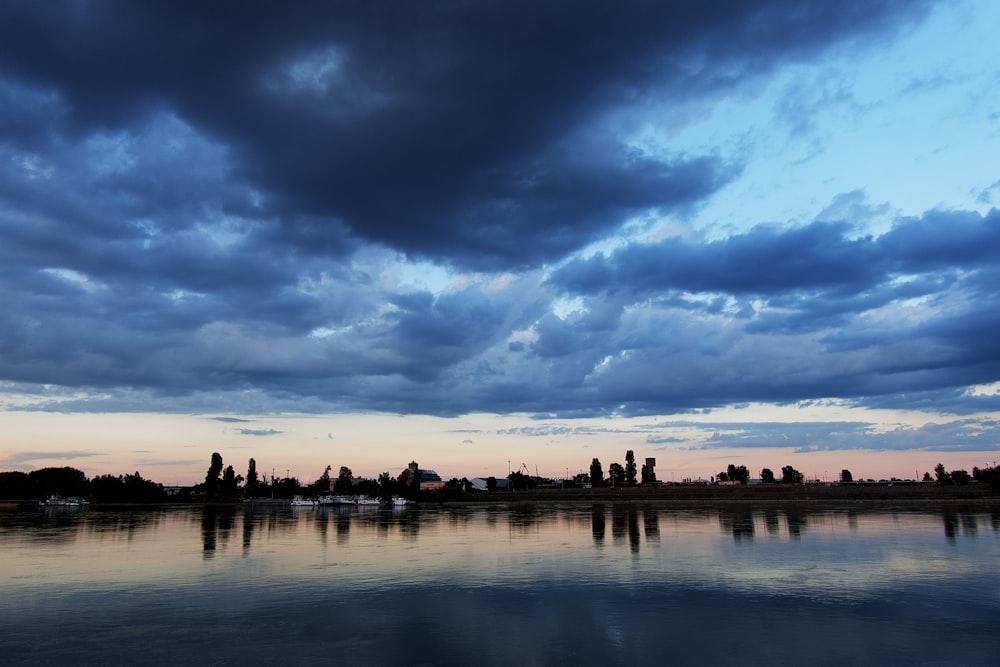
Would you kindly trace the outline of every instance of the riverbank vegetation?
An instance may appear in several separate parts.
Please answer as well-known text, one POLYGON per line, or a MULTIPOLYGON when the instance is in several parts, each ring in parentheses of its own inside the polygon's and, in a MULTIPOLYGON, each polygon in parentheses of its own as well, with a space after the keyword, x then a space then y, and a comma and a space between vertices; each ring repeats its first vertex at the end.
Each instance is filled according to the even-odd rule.
POLYGON ((510 500, 644 500, 711 501, 738 500, 769 501, 854 499, 865 500, 975 499, 1000 497, 1000 467, 973 468, 971 474, 964 470, 947 470, 943 464, 936 465, 933 478, 928 471, 922 479, 856 480, 849 469, 843 469, 835 482, 808 480, 792 466, 782 466, 780 477, 765 467, 755 479, 744 465, 732 464, 707 480, 686 480, 676 483, 656 480, 653 459, 647 459, 639 476, 634 454, 628 450, 624 465, 612 462, 605 477, 600 459, 594 458, 587 472, 560 481, 529 474, 526 467, 510 473, 503 483, 494 478, 475 481, 454 478, 428 489, 421 486, 420 475, 409 468, 396 475, 384 472, 375 479, 356 478, 349 467, 342 465, 334 478, 328 465, 313 483, 303 484, 296 478, 261 475, 253 458, 249 459, 246 475, 240 474, 217 453, 212 454, 204 482, 187 488, 169 488, 142 477, 139 472, 121 475, 104 474, 90 479, 80 470, 69 467, 51 467, 29 472, 0 472, 0 500, 42 501, 53 494, 82 497, 100 503, 232 502, 248 499, 290 499, 298 495, 313 497, 331 493, 361 495, 387 499, 396 496, 427 502, 510 500))

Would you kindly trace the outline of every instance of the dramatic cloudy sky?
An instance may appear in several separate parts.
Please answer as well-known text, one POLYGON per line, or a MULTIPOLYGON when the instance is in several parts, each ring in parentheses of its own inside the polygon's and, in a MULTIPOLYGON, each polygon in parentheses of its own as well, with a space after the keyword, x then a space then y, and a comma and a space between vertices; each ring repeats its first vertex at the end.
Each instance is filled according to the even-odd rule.
POLYGON ((108 2, 82 1, 0 3, 0 469, 74 465, 92 474, 135 470, 160 481, 197 481, 214 450, 242 470, 247 459, 310 479, 328 463, 368 474, 401 469, 411 457, 448 475, 506 474, 508 466, 559 476, 623 457, 626 447, 657 459, 659 477, 709 476, 733 462, 776 469, 791 463, 811 476, 921 474, 939 460, 952 469, 993 462, 1000 445, 1000 58, 1000 2, 898 0, 701 0, 697 2, 108 2))

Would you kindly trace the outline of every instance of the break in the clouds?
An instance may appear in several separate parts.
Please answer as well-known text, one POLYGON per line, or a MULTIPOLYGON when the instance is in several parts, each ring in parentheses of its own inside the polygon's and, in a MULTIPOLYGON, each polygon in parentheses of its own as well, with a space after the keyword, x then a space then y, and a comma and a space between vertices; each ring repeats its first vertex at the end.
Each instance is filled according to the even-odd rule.
POLYGON ((572 416, 673 414, 741 404, 837 399, 849 405, 970 415, 997 411, 1000 374, 1000 216, 996 156, 1000 147, 999 52, 987 32, 997 8, 977 2, 720 0, 694 3, 269 3, 10 2, 0 9, 0 378, 18 409, 191 411, 225 413, 373 410, 450 416, 474 412, 572 416))

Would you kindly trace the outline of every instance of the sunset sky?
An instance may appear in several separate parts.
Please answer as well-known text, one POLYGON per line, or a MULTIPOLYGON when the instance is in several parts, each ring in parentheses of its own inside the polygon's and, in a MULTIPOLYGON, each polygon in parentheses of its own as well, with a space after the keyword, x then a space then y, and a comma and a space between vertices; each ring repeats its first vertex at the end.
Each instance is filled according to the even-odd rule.
POLYGON ((133 472, 171 485, 199 482, 216 450, 241 473, 252 456, 262 471, 314 480, 326 465, 349 465, 359 476, 400 471, 412 458, 446 476, 502 476, 522 466, 554 478, 623 459, 626 448, 657 460, 658 478, 709 477, 733 462, 757 471, 791 464, 812 478, 914 476, 942 462, 950 469, 992 465, 1000 455, 1000 2, 734 0, 687 2, 81 2, 0 2, 0 471, 69 465, 93 474, 133 472))

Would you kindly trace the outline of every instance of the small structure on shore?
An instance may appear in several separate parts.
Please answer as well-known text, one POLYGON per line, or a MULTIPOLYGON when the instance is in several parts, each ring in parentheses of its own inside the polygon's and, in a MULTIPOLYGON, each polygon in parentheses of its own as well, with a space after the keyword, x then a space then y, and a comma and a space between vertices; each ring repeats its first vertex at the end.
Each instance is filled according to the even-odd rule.
POLYGON ((415 491, 441 489, 444 485, 444 481, 435 471, 427 469, 421 469, 416 461, 411 461, 406 470, 401 474, 401 478, 406 486, 410 487, 415 491))

